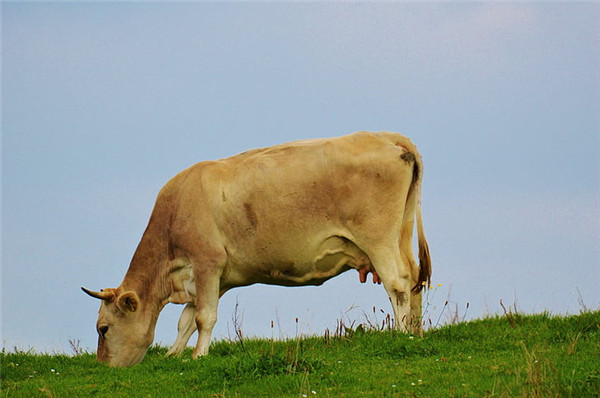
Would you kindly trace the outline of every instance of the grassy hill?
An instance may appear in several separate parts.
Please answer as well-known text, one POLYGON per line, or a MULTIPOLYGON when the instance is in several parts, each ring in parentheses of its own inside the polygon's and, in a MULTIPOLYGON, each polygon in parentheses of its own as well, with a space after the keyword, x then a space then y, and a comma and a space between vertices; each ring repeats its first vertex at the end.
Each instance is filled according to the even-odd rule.
POLYGON ((72 356, 1 352, 2 397, 116 397, 157 397, 180 396, 219 397, 526 397, 600 397, 600 311, 588 312, 575 316, 561 317, 544 314, 527 316, 509 313, 504 316, 450 325, 426 332, 423 338, 407 336, 393 331, 366 330, 363 326, 348 328, 341 324, 335 332, 319 337, 306 337, 285 341, 238 339, 233 342, 218 341, 212 345, 209 357, 191 361, 191 349, 182 358, 165 358, 166 347, 152 347, 142 364, 131 368, 115 369, 97 363, 93 354, 88 353, 72 356))

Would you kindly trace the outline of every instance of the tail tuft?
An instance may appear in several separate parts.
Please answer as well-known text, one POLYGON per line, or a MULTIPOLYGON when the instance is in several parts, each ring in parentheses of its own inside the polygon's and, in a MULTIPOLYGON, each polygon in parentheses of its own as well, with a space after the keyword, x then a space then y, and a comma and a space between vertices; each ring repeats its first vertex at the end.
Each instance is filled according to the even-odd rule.
POLYGON ((419 274, 417 284, 413 287, 412 291, 416 294, 420 293, 424 288, 429 288, 431 281, 431 276, 432 270, 431 265, 431 261, 429 249, 427 242, 423 239, 419 238, 419 274))

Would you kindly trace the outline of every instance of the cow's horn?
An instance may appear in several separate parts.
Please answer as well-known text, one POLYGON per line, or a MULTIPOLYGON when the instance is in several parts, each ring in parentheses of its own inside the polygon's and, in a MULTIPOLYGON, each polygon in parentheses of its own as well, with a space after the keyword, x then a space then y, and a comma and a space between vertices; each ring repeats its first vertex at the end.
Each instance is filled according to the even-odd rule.
POLYGON ((91 291, 83 287, 80 288, 87 294, 92 297, 103 300, 109 301, 113 299, 115 295, 113 291, 112 290, 108 290, 99 292, 91 291))

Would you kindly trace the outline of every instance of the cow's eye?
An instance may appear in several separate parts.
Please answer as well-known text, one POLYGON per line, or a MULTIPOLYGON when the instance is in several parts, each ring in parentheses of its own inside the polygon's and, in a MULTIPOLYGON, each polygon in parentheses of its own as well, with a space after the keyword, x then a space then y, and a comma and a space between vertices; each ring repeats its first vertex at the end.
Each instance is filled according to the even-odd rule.
POLYGON ((107 326, 102 326, 98 328, 98 333, 101 338, 105 338, 106 334, 108 331, 109 327, 107 326))

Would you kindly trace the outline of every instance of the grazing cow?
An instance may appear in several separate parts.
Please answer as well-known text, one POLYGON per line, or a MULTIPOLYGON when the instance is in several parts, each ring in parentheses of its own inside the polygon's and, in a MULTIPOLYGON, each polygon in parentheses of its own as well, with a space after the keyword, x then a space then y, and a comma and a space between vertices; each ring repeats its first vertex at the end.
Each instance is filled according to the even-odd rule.
POLYGON ((382 282, 392 304, 396 328, 408 332, 419 332, 421 323, 421 289, 430 282, 431 263, 422 221, 420 198, 423 165, 417 149, 409 139, 399 134, 384 132, 360 132, 337 138, 304 140, 250 151, 222 160, 201 162, 181 172, 171 179, 159 193, 149 222, 120 287, 95 292, 82 288, 88 295, 102 300, 97 323, 98 339, 97 360, 116 366, 129 366, 141 362, 153 340, 156 323, 160 312, 167 303, 187 304, 179 322, 179 337, 169 353, 176 354, 182 351, 194 330, 198 329, 198 339, 193 354, 194 358, 208 354, 212 330, 217 319, 218 300, 228 289, 259 283, 291 286, 318 285, 351 268, 358 270, 360 282, 365 282, 368 273, 373 273, 373 282, 382 282), (420 266, 415 261, 412 246, 413 228, 416 219, 420 266))

